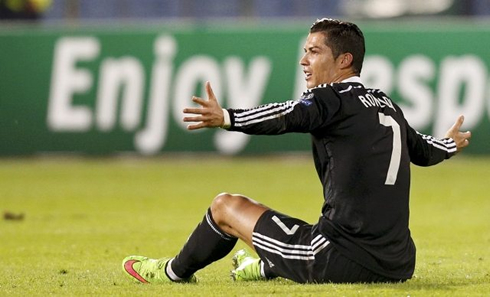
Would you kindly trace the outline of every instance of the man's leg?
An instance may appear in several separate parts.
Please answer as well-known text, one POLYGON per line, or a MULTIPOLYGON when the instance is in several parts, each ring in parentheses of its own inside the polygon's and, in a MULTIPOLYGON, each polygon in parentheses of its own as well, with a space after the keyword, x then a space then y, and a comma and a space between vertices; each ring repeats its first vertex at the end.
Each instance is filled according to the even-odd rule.
POLYGON ((208 211, 201 222, 192 233, 185 245, 176 257, 158 265, 151 262, 144 262, 128 265, 129 261, 138 261, 138 256, 127 257, 123 263, 124 270, 132 277, 141 282, 155 282, 184 281, 191 279, 194 273, 215 261, 220 259, 227 255, 234 247, 238 238, 242 240, 253 248, 252 241, 252 233, 256 223, 260 217, 268 208, 244 196, 221 193, 213 201, 208 211), (137 274, 140 264, 144 272, 150 271, 149 276, 157 276, 155 277, 147 277, 137 274), (165 274, 160 273, 163 268, 165 274))
POLYGON ((227 255, 234 247, 238 237, 251 246, 253 229, 258 219, 268 208, 250 199, 240 195, 234 195, 222 193, 214 199, 205 217, 191 235, 181 251, 170 264, 170 269, 167 270, 182 278, 188 278, 196 271, 227 255))

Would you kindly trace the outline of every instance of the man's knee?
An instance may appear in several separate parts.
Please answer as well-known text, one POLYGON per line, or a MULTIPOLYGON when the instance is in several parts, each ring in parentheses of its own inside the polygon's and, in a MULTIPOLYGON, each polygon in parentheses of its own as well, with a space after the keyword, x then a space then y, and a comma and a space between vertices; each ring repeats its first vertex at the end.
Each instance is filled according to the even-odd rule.
POLYGON ((213 214, 219 212, 221 212, 231 207, 232 207, 233 202, 235 195, 230 194, 225 192, 217 195, 213 200, 211 206, 211 210, 213 214))
POLYGON ((221 193, 216 196, 212 202, 211 207, 211 212, 214 219, 217 223, 219 223, 224 220, 226 220, 227 215, 233 214, 239 207, 240 201, 244 199, 244 197, 239 195, 235 195, 227 193, 221 193))
POLYGON ((216 196, 212 203, 210 208, 213 221, 220 227, 222 231, 232 236, 239 238, 252 247, 252 232, 259 218, 268 208, 245 196, 237 194, 221 193, 216 196))

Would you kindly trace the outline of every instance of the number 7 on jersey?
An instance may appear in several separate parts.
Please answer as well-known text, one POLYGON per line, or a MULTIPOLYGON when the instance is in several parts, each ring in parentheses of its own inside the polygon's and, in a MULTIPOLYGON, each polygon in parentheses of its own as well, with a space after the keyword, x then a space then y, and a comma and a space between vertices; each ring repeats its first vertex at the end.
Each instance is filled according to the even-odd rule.
POLYGON ((386 115, 382 113, 378 113, 379 119, 380 124, 387 127, 391 127, 393 134, 393 140, 392 151, 389 165, 386 180, 384 185, 394 185, 396 181, 401 159, 401 139, 400 126, 390 115, 386 115))

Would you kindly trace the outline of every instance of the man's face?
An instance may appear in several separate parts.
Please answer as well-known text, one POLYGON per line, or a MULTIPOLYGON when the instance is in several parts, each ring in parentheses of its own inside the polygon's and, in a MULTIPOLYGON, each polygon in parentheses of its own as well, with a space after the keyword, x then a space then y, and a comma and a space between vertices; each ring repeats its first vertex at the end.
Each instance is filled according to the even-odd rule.
POLYGON ((308 35, 304 48, 305 53, 300 62, 303 67, 303 72, 305 73, 305 77, 307 88, 312 88, 321 84, 330 83, 335 82, 338 77, 338 66, 333 56, 332 51, 325 43, 325 35, 319 31, 308 35))

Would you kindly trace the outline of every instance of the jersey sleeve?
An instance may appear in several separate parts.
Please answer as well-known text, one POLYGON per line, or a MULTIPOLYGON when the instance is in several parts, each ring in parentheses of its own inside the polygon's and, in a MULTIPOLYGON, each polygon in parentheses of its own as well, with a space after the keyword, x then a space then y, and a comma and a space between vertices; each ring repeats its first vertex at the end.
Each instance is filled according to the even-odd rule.
POLYGON ((456 153, 457 149, 456 145, 453 139, 447 138, 438 139, 432 136, 422 134, 415 130, 406 123, 407 129, 407 136, 410 161, 415 164, 421 166, 430 166, 442 162, 442 161, 451 157, 456 153))
POLYGON ((340 100, 334 91, 329 88, 323 88, 321 89, 315 89, 305 93, 299 100, 292 100, 280 103, 271 103, 248 109, 227 109, 230 116, 231 125, 227 130, 234 131, 240 131, 248 134, 263 135, 275 135, 293 132, 300 132, 307 133, 326 126, 340 107, 340 100))

